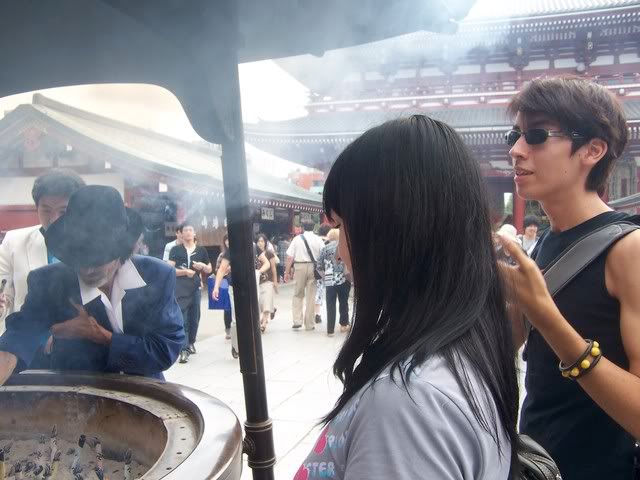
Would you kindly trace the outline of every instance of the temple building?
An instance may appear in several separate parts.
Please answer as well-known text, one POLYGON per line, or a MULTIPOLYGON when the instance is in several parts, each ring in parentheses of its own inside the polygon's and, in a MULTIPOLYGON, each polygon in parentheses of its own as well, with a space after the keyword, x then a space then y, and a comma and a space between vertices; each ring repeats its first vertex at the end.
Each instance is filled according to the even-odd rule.
MULTIPOLYGON (((488 0, 479 0, 454 34, 421 32, 352 48, 330 51, 319 57, 307 55, 278 60, 279 65, 310 89, 311 95, 307 116, 291 120, 247 125, 246 140, 259 148, 290 160, 326 171, 339 152, 366 129, 390 119, 421 112, 455 126, 478 160, 491 192, 494 219, 498 220, 511 213, 517 226, 521 227, 526 208, 536 209, 515 195, 512 212, 505 210, 505 194, 515 190, 504 133, 512 126, 505 107, 514 94, 529 80, 542 76, 568 74, 583 76, 604 85, 621 100, 629 121, 630 142, 609 182, 607 199, 613 202, 639 193, 640 135, 640 7, 637 1, 623 0, 537 0, 507 3, 507 8, 496 11, 488 0)), ((638 196, 626 200, 626 204, 640 205, 638 196)))
MULTIPOLYGON (((3 186, 0 190, 0 234, 8 230, 38 224, 31 194, 34 178, 52 167, 70 168, 82 176, 87 183, 109 185, 119 190, 127 205, 141 212, 145 225, 145 241, 152 255, 161 256, 165 241, 174 238, 175 225, 188 218, 196 223, 198 241, 205 246, 217 249, 226 230, 226 218, 219 146, 187 142, 69 106, 35 93, 32 103, 19 106, 0 119, 0 180, 3 186)), ((272 176, 255 167, 262 159, 253 149, 248 155, 249 186, 254 232, 264 232, 270 236, 291 233, 305 221, 319 222, 321 214, 321 196, 294 185, 285 179, 272 176)))

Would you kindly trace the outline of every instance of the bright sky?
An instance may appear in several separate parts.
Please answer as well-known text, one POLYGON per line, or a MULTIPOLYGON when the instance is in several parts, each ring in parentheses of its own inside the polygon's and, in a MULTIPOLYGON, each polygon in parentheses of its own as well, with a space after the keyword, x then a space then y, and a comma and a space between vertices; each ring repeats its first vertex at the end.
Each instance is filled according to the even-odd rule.
MULTIPOLYGON (((126 85, 96 85, 69 87, 50 89, 39 91, 46 96, 78 108, 116 119, 188 141, 201 140, 192 128, 177 98, 167 90, 157 86, 128 84, 126 85)), ((307 89, 273 62, 270 60, 240 65, 240 75, 243 115, 245 122, 254 123, 260 120, 283 120, 306 115, 307 89)), ((280 176, 286 176, 288 172, 296 169, 300 166, 291 162, 281 162, 275 157, 248 146, 248 156, 260 156, 261 162, 254 162, 254 166, 262 168, 280 176)), ((0 98, 0 116, 23 103, 31 103, 33 92, 0 98)))

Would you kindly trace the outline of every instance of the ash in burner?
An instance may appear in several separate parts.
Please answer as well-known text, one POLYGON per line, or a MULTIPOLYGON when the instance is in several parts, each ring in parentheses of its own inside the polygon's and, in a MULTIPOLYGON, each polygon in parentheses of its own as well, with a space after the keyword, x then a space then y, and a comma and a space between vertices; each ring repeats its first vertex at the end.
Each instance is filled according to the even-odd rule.
POLYGON ((140 463, 135 460, 130 449, 123 449, 121 458, 105 458, 102 452, 102 445, 99 437, 87 437, 81 434, 75 445, 58 437, 55 425, 48 443, 44 434, 37 439, 16 440, 0 445, 0 480, 25 480, 30 479, 43 480, 132 480, 141 477, 150 467, 140 463))

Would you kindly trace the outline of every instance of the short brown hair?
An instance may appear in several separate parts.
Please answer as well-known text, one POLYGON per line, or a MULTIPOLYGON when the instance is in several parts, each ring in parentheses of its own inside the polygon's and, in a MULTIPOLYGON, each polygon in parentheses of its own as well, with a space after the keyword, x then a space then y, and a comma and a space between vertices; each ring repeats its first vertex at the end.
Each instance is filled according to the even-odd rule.
POLYGON ((592 139, 598 138, 606 142, 608 147, 607 152, 592 169, 587 177, 586 190, 603 193, 616 159, 620 157, 627 143, 628 133, 624 111, 621 105, 612 93, 602 86, 592 81, 574 76, 536 78, 525 86, 510 102, 507 111, 513 118, 519 112, 525 115, 540 114, 558 123, 568 133, 577 132, 585 138, 573 138, 572 154, 592 139))

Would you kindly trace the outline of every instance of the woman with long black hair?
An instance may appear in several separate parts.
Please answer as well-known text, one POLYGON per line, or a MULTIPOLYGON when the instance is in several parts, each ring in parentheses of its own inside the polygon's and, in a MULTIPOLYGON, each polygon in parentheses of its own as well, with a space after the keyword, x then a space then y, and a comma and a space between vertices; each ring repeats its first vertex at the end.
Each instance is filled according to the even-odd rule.
POLYGON ((331 169, 324 187, 324 212, 336 228, 341 230, 337 253, 353 276, 355 291, 355 317, 351 331, 334 363, 334 372, 344 385, 344 391, 325 419, 325 429, 295 478, 378 479, 507 479, 517 465, 517 432, 518 387, 510 326, 492 241, 488 202, 479 168, 456 132, 446 124, 418 115, 394 120, 365 132, 342 152, 331 169))

